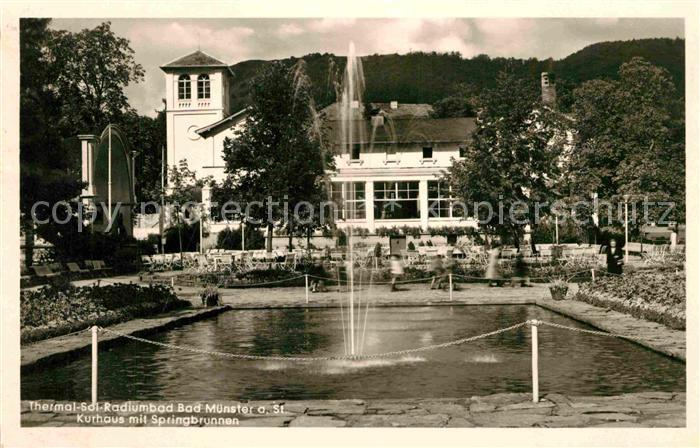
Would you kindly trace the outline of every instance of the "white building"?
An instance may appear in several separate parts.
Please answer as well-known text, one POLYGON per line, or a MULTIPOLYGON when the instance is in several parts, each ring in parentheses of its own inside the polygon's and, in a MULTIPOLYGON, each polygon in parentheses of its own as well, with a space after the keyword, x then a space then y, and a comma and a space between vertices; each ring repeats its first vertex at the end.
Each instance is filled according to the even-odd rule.
MULTIPOLYGON (((462 217, 461 210, 452 208, 448 188, 438 180, 454 159, 458 159, 475 126, 474 118, 430 118, 431 106, 422 104, 402 104, 393 102, 386 104, 373 104, 373 116, 366 120, 358 104, 352 124, 356 129, 355 135, 361 136, 351 150, 342 150, 339 137, 335 139, 335 172, 331 174, 333 199, 342 205, 340 227, 349 224, 367 229, 373 234, 380 227, 420 227, 425 231, 434 226, 476 226, 475 222, 462 217)), ((201 51, 197 51, 162 66, 166 82, 167 162, 170 167, 184 160, 200 179, 211 175, 217 181, 224 179, 223 139, 233 137, 236 128, 245 124, 246 111, 231 112, 229 88, 235 80, 227 64, 201 51)), ((334 104, 323 110, 321 116, 336 136, 340 136, 338 106, 334 104)), ((215 233, 219 227, 215 225, 211 230, 215 233)))
POLYGON ((217 180, 223 179, 222 141, 227 136, 233 136, 232 123, 235 119, 230 110, 229 91, 233 74, 228 65, 201 51, 197 51, 161 66, 165 74, 165 87, 167 131, 167 149, 166 158, 169 166, 177 165, 181 160, 186 160, 189 168, 195 171, 200 178, 212 175, 217 180), (207 138, 200 134, 206 130, 216 130, 215 134, 207 133, 207 138))

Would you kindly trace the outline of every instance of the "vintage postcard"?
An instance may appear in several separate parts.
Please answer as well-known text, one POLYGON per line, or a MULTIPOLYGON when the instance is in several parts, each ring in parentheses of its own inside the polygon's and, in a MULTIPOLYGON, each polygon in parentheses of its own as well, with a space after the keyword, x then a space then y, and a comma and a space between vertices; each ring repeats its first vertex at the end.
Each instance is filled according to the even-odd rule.
POLYGON ((415 445, 698 446, 697 273, 697 180, 698 34, 698 5, 692 2, 593 3, 589 5, 548 2, 409 2, 404 4, 376 1, 341 10, 320 3, 222 4, 218 3, 18 4, 2 6, 2 445, 7 446, 244 446, 415 445))

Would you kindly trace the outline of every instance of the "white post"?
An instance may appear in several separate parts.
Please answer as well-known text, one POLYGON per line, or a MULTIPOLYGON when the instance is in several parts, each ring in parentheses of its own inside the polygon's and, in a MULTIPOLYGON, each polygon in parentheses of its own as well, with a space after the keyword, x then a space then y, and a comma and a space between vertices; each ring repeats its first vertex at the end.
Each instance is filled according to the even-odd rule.
POLYGON ((241 244, 242 242, 241 247, 242 251, 245 251, 245 221, 244 219, 241 223, 241 240, 242 238, 241 244))
POLYGON ((592 282, 595 282, 595 269, 591 269, 592 282))
POLYGON ((350 341, 351 355, 355 356, 355 347, 354 310, 354 274, 353 241, 353 229, 352 225, 348 225, 348 236, 349 262, 349 275, 350 297, 349 317, 350 331, 350 341))
POLYGON ((538 321, 534 319, 531 323, 532 353, 532 399, 533 403, 537 403, 539 400, 539 388, 538 355, 538 321))
POLYGON ((452 301, 453 299, 453 286, 452 277, 452 273, 450 273, 449 276, 449 300, 452 301))
POLYGON ((175 278, 174 276, 170 278, 171 282, 169 283, 171 283, 171 287, 175 288, 173 287, 175 287, 175 283, 174 278, 175 278))
POLYGON ((558 215, 555 214, 555 236, 556 244, 558 247, 559 243, 559 238, 558 219, 558 215))
POLYGON ((309 302, 309 287, 308 274, 305 274, 305 290, 306 304, 310 303, 309 302))
POLYGON ((160 244, 161 254, 165 254, 164 249, 164 237, 165 203, 164 195, 165 193, 165 148, 163 145, 161 148, 161 206, 159 218, 159 230, 160 244))
POLYGON ((111 124, 108 127, 108 201, 109 223, 111 227, 112 211, 112 129, 111 124))
POLYGON ((199 249, 200 254, 204 254, 203 245, 203 227, 204 207, 204 203, 200 204, 199 228, 199 249))
POLYGON ((92 403, 95 404, 97 403, 97 396, 98 378, 97 374, 98 370, 98 326, 92 326, 92 359, 91 382, 91 395, 92 403))
POLYGON ((625 233, 625 252, 624 259, 626 265, 628 262, 628 196, 626 195, 624 196, 625 204, 625 221, 624 225, 625 233))

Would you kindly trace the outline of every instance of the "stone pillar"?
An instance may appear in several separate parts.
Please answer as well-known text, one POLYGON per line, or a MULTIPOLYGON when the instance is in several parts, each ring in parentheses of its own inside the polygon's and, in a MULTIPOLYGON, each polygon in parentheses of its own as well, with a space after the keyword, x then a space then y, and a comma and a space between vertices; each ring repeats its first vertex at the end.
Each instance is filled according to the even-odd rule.
POLYGON ((81 163, 82 167, 81 174, 81 181, 86 183, 81 196, 85 197, 94 196, 94 147, 96 139, 96 136, 92 135, 77 135, 81 143, 81 163))
POLYGON ((429 213, 428 188, 428 180, 420 180, 419 185, 419 200, 420 216, 421 226, 423 231, 427 231, 429 223, 428 219, 429 213))
POLYGON ((202 203, 204 207, 207 211, 210 209, 211 205, 211 190, 212 190, 210 185, 206 185, 202 187, 202 203))
POLYGON ((199 245, 200 253, 204 253, 205 250, 211 247, 210 241, 205 241, 204 236, 204 229, 206 229, 210 222, 211 196, 211 186, 207 184, 202 187, 202 196, 199 211, 199 245))
POLYGON ((367 227, 370 233, 375 233, 374 208, 374 196, 373 181, 365 181, 365 207, 366 221, 367 227))

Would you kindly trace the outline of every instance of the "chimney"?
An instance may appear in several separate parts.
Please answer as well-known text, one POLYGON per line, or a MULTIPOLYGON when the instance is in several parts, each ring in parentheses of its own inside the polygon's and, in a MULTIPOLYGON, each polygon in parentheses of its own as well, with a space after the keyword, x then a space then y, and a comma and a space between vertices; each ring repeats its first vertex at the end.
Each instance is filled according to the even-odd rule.
POLYGON ((391 110, 395 110, 398 109, 398 101, 391 101, 390 104, 390 108, 391 110))
POLYGON ((553 80, 554 76, 547 72, 541 72, 541 97, 542 103, 553 108, 556 104, 556 86, 553 80))

